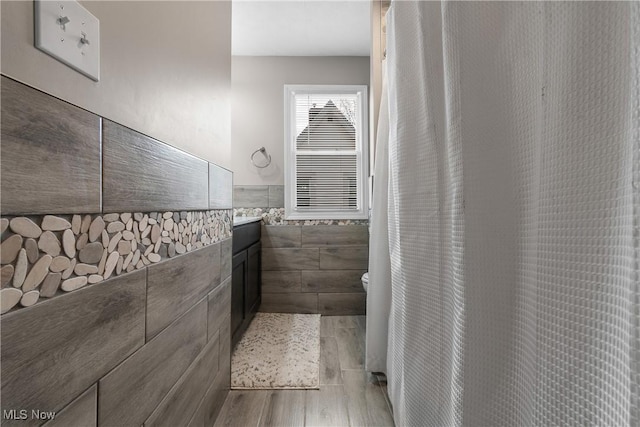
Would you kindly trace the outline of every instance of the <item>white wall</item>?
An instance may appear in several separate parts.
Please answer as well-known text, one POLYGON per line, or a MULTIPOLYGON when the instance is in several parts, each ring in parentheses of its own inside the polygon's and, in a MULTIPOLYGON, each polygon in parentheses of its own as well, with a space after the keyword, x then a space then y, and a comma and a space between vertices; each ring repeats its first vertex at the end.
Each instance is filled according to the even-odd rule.
POLYGON ((170 144, 210 161, 226 167, 230 165, 231 3, 224 1, 199 2, 195 1, 84 1, 82 5, 101 21, 101 81, 96 83, 57 61, 34 47, 33 1, 1 1, 1 69, 2 73, 64 100, 170 144))
POLYGON ((232 143, 231 168, 234 173, 234 185, 284 185, 284 104, 283 89, 285 84, 354 84, 369 85, 369 57, 255 57, 233 56, 232 61, 232 124, 231 131, 232 143), (265 147, 272 158, 272 165, 265 169, 257 169, 249 161, 251 153, 262 146, 265 147))

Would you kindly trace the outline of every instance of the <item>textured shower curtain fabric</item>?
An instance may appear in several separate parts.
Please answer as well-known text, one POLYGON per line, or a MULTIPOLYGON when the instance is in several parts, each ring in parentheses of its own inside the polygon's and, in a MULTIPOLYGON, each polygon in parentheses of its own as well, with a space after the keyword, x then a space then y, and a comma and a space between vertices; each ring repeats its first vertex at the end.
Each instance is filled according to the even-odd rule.
POLYGON ((392 280, 387 363, 388 388, 397 426, 542 426, 555 425, 640 426, 640 246, 640 5, 636 2, 422 2, 394 1, 388 15, 387 65, 389 96, 389 246, 392 280))
POLYGON ((369 277, 369 284, 367 294, 367 301, 365 369, 370 372, 387 372, 387 351, 389 316, 391 295, 391 271, 389 249, 388 224, 388 154, 389 120, 387 88, 385 65, 383 60, 383 76, 382 91, 376 143, 372 212, 370 226, 369 265, 368 269, 369 277))

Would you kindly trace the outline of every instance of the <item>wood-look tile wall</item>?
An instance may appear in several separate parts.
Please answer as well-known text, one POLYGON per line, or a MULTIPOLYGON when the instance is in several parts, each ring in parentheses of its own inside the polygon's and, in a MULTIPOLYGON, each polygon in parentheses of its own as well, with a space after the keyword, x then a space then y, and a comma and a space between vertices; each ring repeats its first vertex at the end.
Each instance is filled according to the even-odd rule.
POLYGON ((147 322, 146 335, 147 339, 151 338, 199 301, 220 283, 220 243, 207 246, 185 258, 174 258, 148 267, 147 297, 147 309, 146 316, 147 322))
POLYGON ((155 140, 118 124, 105 120, 103 126, 103 208, 105 212, 181 210, 205 210, 209 208, 208 181, 209 167, 207 162, 168 145, 155 140))
MULTIPOLYGON (((227 395, 230 382, 230 306, 231 238, 160 262, 3 315, 1 332, 2 426, 23 425, 71 426, 212 425, 227 395), (33 410, 57 413, 53 420, 35 418, 33 410), (21 410, 26 410, 26 419, 22 419, 21 410)), ((226 209, 232 207, 231 172, 2 76, 1 166, 2 170, 2 215, 94 213, 206 209, 226 209)))
POLYGON ((2 76, 1 87, 1 138, 0 168, 2 172, 1 189, 1 214, 74 213, 95 213, 101 211, 100 139, 100 117, 33 89, 28 89, 22 84, 2 76))
POLYGON ((237 185, 233 187, 233 207, 252 208, 278 208, 284 206, 284 185, 237 185))
POLYGON ((232 209, 232 200, 233 182, 232 175, 229 171, 214 164, 209 164, 209 209, 232 209))
POLYGON ((366 295, 362 286, 361 277, 368 267, 368 227, 363 225, 267 225, 262 228, 262 301, 260 311, 273 312, 319 313, 325 315, 355 315, 366 314, 366 295))
MULTIPOLYGON (((10 313, 2 317, 1 347, 2 377, 2 410, 26 410, 59 411, 81 394, 94 385, 103 376, 133 353, 144 345, 144 323, 146 270, 133 272, 37 305, 10 313)), ((9 421, 3 411, 2 425, 38 425, 37 420, 9 421)))

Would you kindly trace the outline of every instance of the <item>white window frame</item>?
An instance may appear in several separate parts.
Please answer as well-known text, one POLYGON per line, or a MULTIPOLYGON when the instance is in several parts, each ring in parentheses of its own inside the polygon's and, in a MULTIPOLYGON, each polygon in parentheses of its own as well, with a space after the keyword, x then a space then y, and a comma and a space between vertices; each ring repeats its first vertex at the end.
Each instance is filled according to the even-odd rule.
MULTIPOLYGON (((285 220, 350 219, 368 219, 369 202, 368 197, 368 149, 369 145, 368 134, 368 97, 366 85, 284 85, 285 144, 285 220), (301 94, 342 94, 357 94, 359 106, 359 127, 356 131, 357 198, 357 210, 349 211, 341 211, 330 209, 320 209, 299 211, 294 208, 296 197, 296 133, 295 96, 301 94)), ((341 154, 336 150, 330 153, 341 154)), ((325 155, 329 151, 324 151, 325 155)))

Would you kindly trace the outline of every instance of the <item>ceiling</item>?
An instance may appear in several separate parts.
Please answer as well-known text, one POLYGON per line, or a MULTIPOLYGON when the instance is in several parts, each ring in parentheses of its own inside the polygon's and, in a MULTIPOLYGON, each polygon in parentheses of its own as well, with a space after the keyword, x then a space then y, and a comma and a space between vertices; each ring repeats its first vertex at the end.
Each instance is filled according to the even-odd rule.
POLYGON ((283 1, 261 0, 232 0, 232 54, 242 56, 370 56, 370 0, 364 0, 295 0, 283 1))

